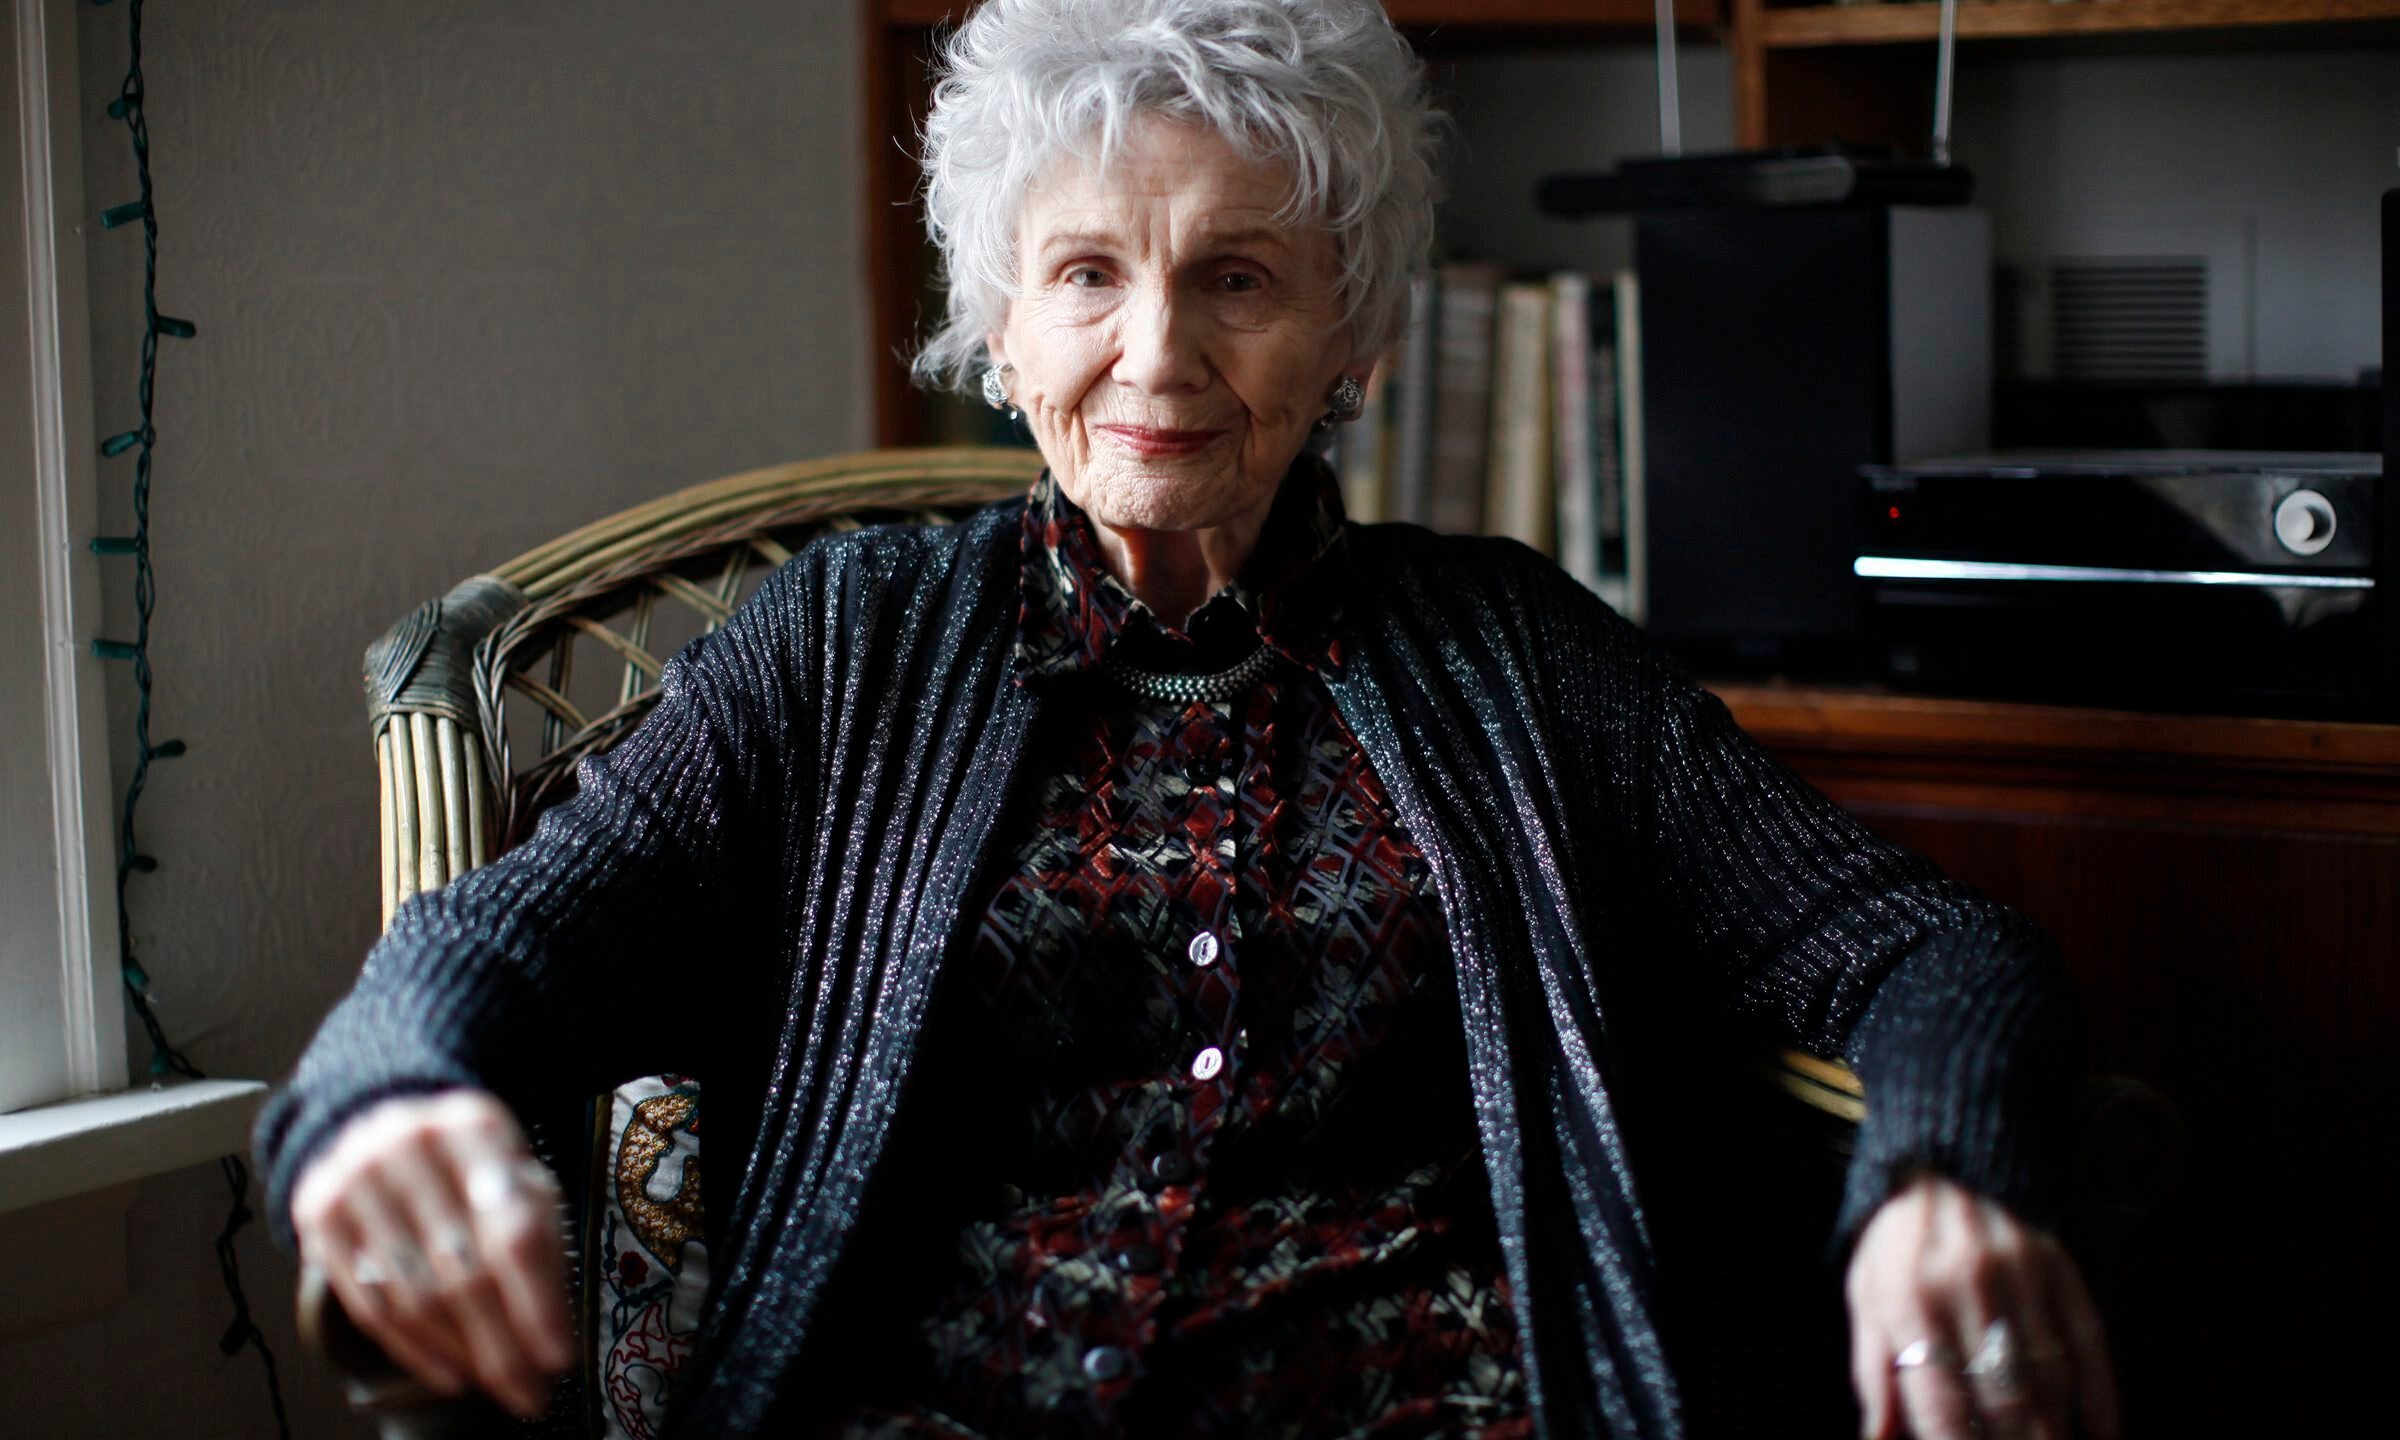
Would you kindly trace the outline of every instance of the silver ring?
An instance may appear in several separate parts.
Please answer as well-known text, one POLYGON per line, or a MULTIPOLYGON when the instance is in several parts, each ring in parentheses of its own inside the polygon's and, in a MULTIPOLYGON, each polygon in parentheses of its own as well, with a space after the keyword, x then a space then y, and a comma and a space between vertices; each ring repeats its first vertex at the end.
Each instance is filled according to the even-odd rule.
POLYGON ((1891 1362, 1893 1370, 1898 1371, 1929 1366, 1938 1366, 1945 1369, 1956 1370, 1961 1362, 1957 1350, 1928 1338, 1920 1338, 1904 1346, 1891 1362))
POLYGON ((350 1267, 350 1277, 353 1283, 363 1288, 374 1289, 389 1284, 390 1277, 372 1255, 365 1251, 358 1251, 352 1257, 350 1267))
POLYGON ((480 1216, 488 1216, 532 1200, 537 1195, 556 1195, 557 1186, 548 1169, 540 1161, 528 1159, 513 1163, 496 1159, 486 1159, 469 1168, 465 1181, 465 1194, 469 1209, 480 1216))
POLYGON ((454 1223, 443 1227, 428 1238, 434 1255, 450 1262, 463 1271, 473 1271, 481 1262, 473 1231, 465 1225, 454 1223))
POLYGON ((418 1289, 429 1288, 433 1277, 425 1256, 414 1244, 403 1241, 392 1248, 388 1256, 391 1264, 392 1278, 399 1283, 418 1289))
POLYGON ((2013 1391, 2023 1389, 2027 1378, 2025 1359, 2016 1340, 2014 1328, 2007 1319, 1994 1319, 1985 1329, 1976 1353, 1963 1369, 1965 1375, 2003 1391, 2013 1391))

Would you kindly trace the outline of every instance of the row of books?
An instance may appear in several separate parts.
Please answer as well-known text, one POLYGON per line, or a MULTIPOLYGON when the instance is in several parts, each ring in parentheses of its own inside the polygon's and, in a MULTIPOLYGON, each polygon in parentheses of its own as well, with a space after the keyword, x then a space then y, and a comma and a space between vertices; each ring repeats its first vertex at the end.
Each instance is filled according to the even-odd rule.
POLYGON ((1365 411, 1338 437, 1332 459, 1341 475, 1346 509, 1358 521, 1405 520, 1446 532, 1508 534, 1547 554, 1621 613, 1640 622, 1644 609, 1640 332, 1637 282, 1630 268, 1605 277, 1565 271, 1539 280, 1517 279, 1496 265, 1453 262, 1416 283, 1408 336, 1370 380, 1365 411))

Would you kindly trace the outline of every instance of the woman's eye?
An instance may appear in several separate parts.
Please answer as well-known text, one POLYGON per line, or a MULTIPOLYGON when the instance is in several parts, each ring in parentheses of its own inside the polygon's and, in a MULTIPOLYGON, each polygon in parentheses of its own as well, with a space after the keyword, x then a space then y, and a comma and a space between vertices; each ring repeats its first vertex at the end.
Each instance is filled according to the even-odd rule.
POLYGON ((1106 282, 1106 273, 1097 267, 1086 266, 1077 268, 1069 272, 1066 278, 1069 285, 1078 288, 1094 288, 1106 282))
POLYGON ((1252 293, 1264 287, 1258 276, 1245 272, 1228 272, 1220 278, 1220 287, 1230 293, 1252 293))

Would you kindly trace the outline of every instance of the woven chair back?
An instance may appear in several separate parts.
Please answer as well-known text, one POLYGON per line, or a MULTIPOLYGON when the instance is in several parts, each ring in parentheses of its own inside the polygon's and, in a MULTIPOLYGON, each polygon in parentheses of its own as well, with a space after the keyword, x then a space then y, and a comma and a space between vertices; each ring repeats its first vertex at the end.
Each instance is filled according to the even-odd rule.
POLYGON ((606 750, 634 729, 656 701, 662 660, 692 636, 719 627, 768 574, 817 534, 886 522, 944 523, 1029 487, 1042 462, 1028 449, 957 448, 870 451, 768 468, 700 485, 604 519, 528 552, 419 607, 368 649, 365 675, 379 776, 383 923, 409 896, 438 888, 524 839, 543 810, 572 794, 576 762, 606 750))

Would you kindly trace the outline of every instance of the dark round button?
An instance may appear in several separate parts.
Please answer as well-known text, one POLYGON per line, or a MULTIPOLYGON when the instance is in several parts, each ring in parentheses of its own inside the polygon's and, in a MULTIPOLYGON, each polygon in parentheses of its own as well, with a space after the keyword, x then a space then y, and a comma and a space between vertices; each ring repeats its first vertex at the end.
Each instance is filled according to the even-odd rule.
POLYGON ((1089 1378, 1096 1382, 1104 1383, 1122 1377, 1130 1367, 1130 1357, 1127 1351, 1115 1345, 1099 1345, 1086 1350, 1081 1359, 1082 1368, 1089 1378))
POLYGON ((1136 1243, 1116 1251, 1115 1260, 1119 1268, 1129 1273, 1146 1274, 1157 1271, 1163 1265, 1163 1256, 1157 1247, 1146 1243, 1136 1243))
POLYGON ((1151 1163, 1151 1173, 1163 1183, 1171 1185, 1185 1183, 1193 1174, 1193 1167, 1189 1157, 1180 1152, 1170 1151, 1154 1157, 1151 1163))

